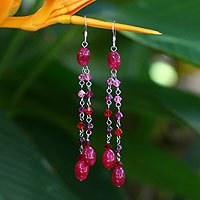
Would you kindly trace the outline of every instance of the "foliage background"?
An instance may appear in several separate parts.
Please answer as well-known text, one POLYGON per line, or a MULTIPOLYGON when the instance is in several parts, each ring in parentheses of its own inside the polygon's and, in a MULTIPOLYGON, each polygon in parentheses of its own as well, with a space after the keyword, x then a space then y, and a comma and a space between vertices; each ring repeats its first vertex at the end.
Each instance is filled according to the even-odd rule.
MULTIPOLYGON (((78 147, 78 134, 76 129, 78 100, 77 95, 78 87, 77 78, 80 68, 76 62, 76 54, 82 40, 82 27, 67 25, 57 25, 32 33, 16 30, 0 29, 0 107, 1 111, 0 120, 0 200, 21 200, 104 199, 166 200, 200 199, 200 178, 198 172, 200 165, 200 139, 199 135, 200 131, 200 99, 198 95, 200 52, 199 28, 200 18, 199 10, 200 4, 198 0, 185 1, 179 0, 174 1, 144 0, 108 1, 98 0, 97 2, 80 12, 79 14, 106 20, 121 22, 159 30, 164 35, 157 37, 122 32, 118 33, 117 45, 123 62, 119 75, 123 82, 122 88, 124 100, 123 108, 125 115, 123 122, 124 133, 123 138, 123 160, 128 180, 123 188, 114 188, 111 183, 111 173, 103 169, 101 162, 101 157, 105 140, 105 119, 103 115, 104 110, 105 80, 108 75, 107 58, 111 43, 111 32, 106 30, 100 30, 89 28, 89 46, 92 53, 92 59, 90 64, 94 79, 93 89, 95 94, 93 102, 95 110, 94 118, 95 130, 92 139, 98 153, 98 161, 96 166, 91 169, 88 180, 82 184, 74 178, 74 165, 77 159, 78 147), (153 82, 149 75, 152 64, 155 60, 170 63, 178 75, 177 83, 170 87, 159 86, 153 82)), ((41 1, 24 1, 19 16, 33 11, 40 5, 41 1)))

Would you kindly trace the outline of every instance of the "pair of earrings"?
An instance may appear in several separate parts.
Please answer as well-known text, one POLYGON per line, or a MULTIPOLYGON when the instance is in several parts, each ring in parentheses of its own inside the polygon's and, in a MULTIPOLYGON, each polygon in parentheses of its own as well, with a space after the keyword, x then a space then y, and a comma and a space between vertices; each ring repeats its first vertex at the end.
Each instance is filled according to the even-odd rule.
MULTIPOLYGON (((106 103, 107 107, 104 113, 106 120, 106 131, 107 137, 106 141, 105 150, 102 159, 104 167, 109 170, 114 168, 112 175, 112 181, 114 185, 119 187, 123 185, 125 181, 125 173, 122 167, 121 156, 121 152, 122 148, 121 143, 121 137, 122 133, 121 126, 121 119, 123 115, 121 111, 121 100, 122 102, 120 86, 121 82, 117 77, 117 73, 121 63, 120 56, 117 52, 116 39, 115 20, 112 25, 113 39, 113 44, 111 48, 111 51, 108 55, 108 64, 111 70, 110 76, 107 80, 106 98, 106 103), (113 111, 112 113, 111 107, 113 103, 115 103, 116 111, 114 118, 116 119, 116 127, 114 130, 112 124, 113 124, 112 119, 113 111), (110 143, 114 132, 116 136, 116 147, 115 154, 112 148, 110 143)), ((77 126, 79 130, 80 142, 80 154, 77 162, 75 168, 75 174, 77 179, 81 181, 85 180, 87 178, 89 171, 89 167, 93 166, 96 161, 96 154, 94 150, 91 145, 90 138, 94 126, 92 122, 92 116, 93 110, 91 100, 93 96, 92 87, 92 78, 88 64, 90 60, 90 52, 88 48, 87 35, 88 35, 86 18, 85 16, 84 40, 82 43, 82 48, 78 52, 77 57, 77 61, 82 68, 82 72, 79 76, 79 84, 81 89, 78 93, 78 97, 80 98, 80 102, 79 115, 80 121, 77 126)))

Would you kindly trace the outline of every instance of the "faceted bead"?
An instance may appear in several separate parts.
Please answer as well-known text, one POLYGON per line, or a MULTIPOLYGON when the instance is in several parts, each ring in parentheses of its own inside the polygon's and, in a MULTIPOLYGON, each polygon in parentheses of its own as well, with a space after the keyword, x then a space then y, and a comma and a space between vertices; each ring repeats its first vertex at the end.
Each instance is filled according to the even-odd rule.
POLYGON ((112 78, 108 78, 107 81, 107 83, 110 87, 113 83, 114 79, 112 78))
POLYGON ((95 126, 91 123, 90 122, 87 126, 88 131, 89 130, 92 130, 94 127, 95 126))
POLYGON ((85 126, 83 122, 79 122, 77 126, 79 128, 77 129, 83 130, 85 126))
POLYGON ((110 68, 114 70, 117 70, 120 66, 121 62, 120 59, 120 55, 116 52, 110 52, 108 56, 108 63, 110 68))
POLYGON ((92 98, 93 95, 92 90, 91 92, 90 90, 86 92, 86 95, 88 98, 92 98))
POLYGON ((119 87, 121 83, 117 78, 116 80, 114 80, 113 84, 115 87, 119 87))
POLYGON ((89 141, 85 141, 85 146, 91 146, 91 142, 89 141))
POLYGON ((89 74, 85 74, 84 78, 86 81, 90 81, 92 78, 93 77, 89 74))
POLYGON ((81 66, 85 66, 89 63, 90 59, 90 53, 89 49, 85 48, 80 48, 82 49, 79 49, 77 56, 77 61, 81 66))
POLYGON ((105 117, 111 117, 112 115, 112 111, 108 109, 106 109, 106 111, 104 113, 105 117))
POLYGON ((112 133, 113 129, 110 125, 107 129, 107 133, 109 134, 112 133))
POLYGON ((85 140, 84 137, 80 137, 80 143, 83 144, 85 140))
POLYGON ((116 158, 114 152, 109 148, 107 148, 104 153, 102 159, 104 167, 109 170, 110 169, 111 169, 115 166, 116 162, 116 158))
POLYGON ((123 165, 121 161, 118 161, 116 164, 117 167, 122 167, 122 165, 123 165))
POLYGON ((82 74, 79 75, 79 80, 82 81, 86 80, 85 79, 85 76, 82 74))
POLYGON ((109 93, 106 97, 107 102, 108 101, 111 101, 113 98, 114 97, 110 94, 109 93))
POLYGON ((122 98, 118 95, 116 96, 115 96, 114 100, 116 103, 120 103, 122 100, 122 98))
POLYGON ((82 159, 78 161, 75 166, 75 174, 77 179, 81 181, 85 180, 87 178, 89 171, 89 167, 82 159))
POLYGON ((79 110, 80 113, 84 113, 85 112, 85 108, 84 107, 80 107, 79 110))
POLYGON ((119 146, 116 148, 116 152, 119 153, 121 152, 122 148, 123 147, 119 146))
POLYGON ((117 165, 112 174, 112 179, 113 185, 117 186, 118 187, 122 186, 124 184, 125 180, 125 173, 122 167, 123 166, 117 165))
POLYGON ((82 90, 81 89, 78 93, 78 95, 80 98, 84 98, 85 94, 86 93, 82 90))
POLYGON ((91 146, 87 145, 83 150, 82 154, 82 158, 85 162, 87 165, 92 166, 93 166, 96 161, 96 154, 94 150, 91 146))
POLYGON ((120 120, 123 116, 124 115, 120 112, 117 112, 115 116, 116 118, 116 119, 120 120))
POLYGON ((105 146, 106 151, 107 150, 112 148, 111 144, 109 143, 108 142, 105 146))
POLYGON ((123 132, 120 128, 117 128, 115 131, 116 136, 121 136, 123 132))
POLYGON ((88 107, 85 109, 85 113, 88 115, 91 115, 93 111, 92 107, 88 107))

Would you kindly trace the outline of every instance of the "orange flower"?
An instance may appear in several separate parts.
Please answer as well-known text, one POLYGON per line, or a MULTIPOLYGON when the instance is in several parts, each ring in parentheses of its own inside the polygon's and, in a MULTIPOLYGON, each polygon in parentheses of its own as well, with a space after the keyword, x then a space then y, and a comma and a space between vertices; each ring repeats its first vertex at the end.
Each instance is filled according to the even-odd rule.
MULTIPOLYGON (((15 28, 22 29, 28 31, 36 31, 51 25, 59 23, 66 24, 71 24, 84 25, 84 17, 76 16, 74 14, 83 8, 90 4, 96 0, 45 0, 41 8, 33 14, 28 16, 19 16, 15 17, 13 16, 20 6, 21 4, 21 0, 1 0, 0 9, 0 28, 15 28)), ((150 34, 161 35, 158 31, 132 26, 121 24, 115 23, 115 29, 120 30, 133 32, 146 34, 150 34)), ((106 22, 99 20, 87 18, 87 26, 106 29, 112 29, 112 22, 106 22)))

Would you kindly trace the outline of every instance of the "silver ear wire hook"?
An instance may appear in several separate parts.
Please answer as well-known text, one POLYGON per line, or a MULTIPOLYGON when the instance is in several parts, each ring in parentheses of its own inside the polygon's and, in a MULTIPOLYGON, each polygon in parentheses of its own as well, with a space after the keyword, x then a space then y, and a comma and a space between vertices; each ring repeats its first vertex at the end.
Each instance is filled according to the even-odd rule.
POLYGON ((113 38, 113 44, 111 48, 111 51, 116 52, 117 51, 116 42, 116 36, 115 23, 115 19, 112 24, 112 28, 113 38))
POLYGON ((84 16, 84 40, 82 44, 82 45, 85 49, 88 45, 87 38, 88 34, 87 29, 87 18, 88 17, 84 16))

